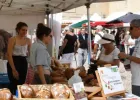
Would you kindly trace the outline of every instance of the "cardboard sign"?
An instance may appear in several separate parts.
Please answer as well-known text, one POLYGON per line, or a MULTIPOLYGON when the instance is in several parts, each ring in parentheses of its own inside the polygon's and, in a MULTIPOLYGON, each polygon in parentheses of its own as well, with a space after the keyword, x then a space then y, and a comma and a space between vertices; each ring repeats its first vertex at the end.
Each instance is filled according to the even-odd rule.
POLYGON ((102 86, 104 94, 106 95, 120 92, 125 90, 123 84, 119 71, 118 67, 116 66, 112 66, 110 67, 102 67, 98 68, 98 71, 102 86))
POLYGON ((82 82, 78 82, 80 83, 74 83, 73 86, 75 94, 75 100, 88 100, 87 97, 86 93, 85 92, 84 83, 82 82))
POLYGON ((74 83, 73 86, 75 93, 82 92, 80 91, 85 91, 84 84, 83 82, 78 82, 80 83, 74 83))

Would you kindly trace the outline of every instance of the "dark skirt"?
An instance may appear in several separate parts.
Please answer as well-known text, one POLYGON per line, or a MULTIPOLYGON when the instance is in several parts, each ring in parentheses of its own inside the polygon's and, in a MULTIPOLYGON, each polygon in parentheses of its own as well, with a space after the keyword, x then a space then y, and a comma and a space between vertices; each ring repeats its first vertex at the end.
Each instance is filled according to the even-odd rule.
POLYGON ((12 69, 8 61, 7 65, 7 69, 8 75, 10 82, 10 87, 9 85, 10 91, 14 94, 15 94, 17 89, 17 85, 21 85, 25 83, 26 76, 27 72, 27 69, 28 65, 26 57, 20 56, 13 56, 13 61, 16 69, 19 75, 19 80, 16 80, 13 76, 12 69))

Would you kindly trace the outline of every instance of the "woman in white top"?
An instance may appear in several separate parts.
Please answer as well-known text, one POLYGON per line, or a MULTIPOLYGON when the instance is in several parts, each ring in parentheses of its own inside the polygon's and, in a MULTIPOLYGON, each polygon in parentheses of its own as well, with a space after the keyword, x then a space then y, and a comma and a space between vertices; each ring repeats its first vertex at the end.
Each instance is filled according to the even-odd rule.
POLYGON ((114 41, 115 43, 114 38, 115 37, 111 34, 104 34, 102 38, 98 41, 98 44, 102 44, 103 47, 98 61, 97 60, 97 64, 102 66, 106 64, 117 65, 119 66, 120 59, 119 61, 118 54, 120 53, 119 49, 114 46, 114 41))
POLYGON ((27 64, 28 66, 26 58, 29 54, 28 54, 30 49, 31 43, 30 39, 26 38, 27 32, 28 27, 26 23, 22 22, 19 22, 16 27, 17 36, 13 37, 9 39, 8 48, 8 58, 7 69, 8 75, 10 82, 10 89, 13 94, 15 94, 16 93, 17 85, 20 85, 25 83, 26 76, 27 70, 27 64))

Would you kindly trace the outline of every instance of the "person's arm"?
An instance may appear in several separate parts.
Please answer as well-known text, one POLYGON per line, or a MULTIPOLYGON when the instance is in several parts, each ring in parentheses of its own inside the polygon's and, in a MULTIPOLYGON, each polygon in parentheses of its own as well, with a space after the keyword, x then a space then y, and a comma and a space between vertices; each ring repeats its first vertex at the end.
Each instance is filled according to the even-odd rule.
POLYGON ((129 55, 125 58, 129 59, 129 60, 134 62, 140 64, 140 58, 139 58, 132 56, 129 55))
POLYGON ((97 65, 102 65, 111 64, 112 66, 116 65, 120 66, 119 65, 120 60, 119 59, 115 59, 111 62, 110 62, 99 60, 97 61, 97 65))
POLYGON ((30 56, 30 52, 31 44, 32 44, 30 39, 28 37, 28 54, 26 55, 30 56))
POLYGON ((96 54, 97 54, 98 49, 99 45, 98 46, 98 41, 101 37, 97 34, 95 34, 94 43, 94 48, 93 53, 96 54))
POLYGON ((8 60, 10 65, 12 69, 12 70, 16 70, 14 65, 12 56, 14 45, 14 38, 10 38, 8 44, 8 54, 7 52, 8 56, 8 60))
POLYGON ((77 38, 77 48, 81 47, 80 46, 80 42, 77 38))
POLYGON ((66 45, 68 41, 67 39, 64 39, 64 41, 61 48, 60 49, 59 53, 61 54, 66 45))
MULTIPOLYGON (((133 56, 128 55, 122 52, 119 54, 119 58, 122 59, 129 59, 129 60, 134 62, 140 64, 140 58, 133 56)), ((138 55, 137 54, 137 56, 138 56, 138 55)))
POLYGON ((80 43, 78 39, 77 40, 75 44, 76 45, 75 48, 75 52, 76 54, 79 47, 80 47, 80 43))
POLYGON ((18 73, 15 67, 12 56, 13 54, 13 50, 15 43, 15 38, 13 37, 9 39, 8 44, 8 49, 6 50, 8 50, 7 54, 8 58, 8 61, 11 67, 13 74, 13 75, 17 80, 18 78, 18 73))
POLYGON ((98 44, 94 44, 94 51, 93 49, 94 54, 97 54, 98 48, 99 47, 98 44))
POLYGON ((35 60, 36 58, 36 63, 37 71, 39 75, 40 81, 41 79, 42 84, 46 84, 47 83, 44 75, 45 74, 44 71, 44 65, 45 67, 49 67, 52 65, 48 65, 48 60, 47 62, 48 56, 47 54, 46 56, 46 51, 47 53, 46 49, 42 48, 37 48, 36 52, 36 56, 35 60))
POLYGON ((78 49, 78 45, 77 40, 74 44, 74 53, 76 54, 78 49))
POLYGON ((42 65, 38 65, 37 68, 40 80, 41 80, 42 84, 47 84, 46 81, 44 74, 44 70, 42 65))

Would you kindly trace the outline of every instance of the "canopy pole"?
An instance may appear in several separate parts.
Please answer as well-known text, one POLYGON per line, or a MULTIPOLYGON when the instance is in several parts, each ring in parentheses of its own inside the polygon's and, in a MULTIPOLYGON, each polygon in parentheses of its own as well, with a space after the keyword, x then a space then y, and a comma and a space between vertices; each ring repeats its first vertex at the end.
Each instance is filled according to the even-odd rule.
POLYGON ((49 14, 47 14, 47 25, 49 28, 49 14))
POLYGON ((53 13, 51 13, 51 28, 53 31, 53 13))
POLYGON ((91 52, 91 32, 90 19, 90 15, 89 11, 90 7, 90 3, 86 3, 85 5, 87 9, 87 13, 88 27, 88 64, 90 64, 91 52))
POLYGON ((47 25, 49 28, 50 22, 49 18, 50 12, 51 11, 46 11, 47 19, 47 25))
MULTIPOLYGON (((47 27, 51 28, 52 27, 51 24, 52 21, 50 17, 51 17, 51 13, 48 9, 46 12, 47 18, 47 27), (50 16, 49 17, 49 15, 50 15, 50 16)), ((51 41, 51 42, 48 46, 47 44, 47 49, 51 57, 53 56, 53 41, 51 41)))

